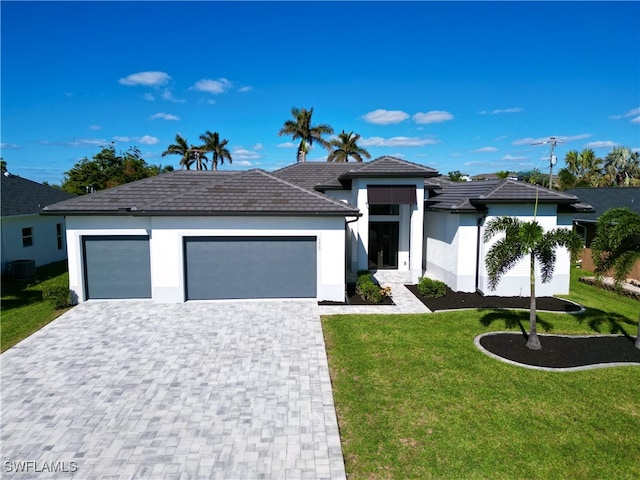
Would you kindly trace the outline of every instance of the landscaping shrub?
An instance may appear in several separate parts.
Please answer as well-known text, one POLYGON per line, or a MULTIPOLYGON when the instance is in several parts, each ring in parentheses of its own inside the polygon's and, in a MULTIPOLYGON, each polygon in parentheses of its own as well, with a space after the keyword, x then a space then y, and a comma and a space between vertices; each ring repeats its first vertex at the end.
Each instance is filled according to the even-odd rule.
POLYGON ((43 287, 43 292, 42 294, 43 300, 52 304, 53 304, 56 309, 61 309, 69 306, 70 302, 70 292, 69 288, 63 285, 48 285, 43 287))
POLYGON ((418 290, 420 294, 426 297, 432 298, 436 298, 444 296, 446 292, 446 284, 441 281, 435 280, 425 277, 421 277, 417 286, 418 290))
POLYGON ((360 271, 358 274, 358 279, 356 283, 356 293, 362 297, 365 300, 372 303, 381 303, 385 296, 390 296, 390 288, 388 287, 384 289, 375 283, 371 274, 367 271, 360 271))

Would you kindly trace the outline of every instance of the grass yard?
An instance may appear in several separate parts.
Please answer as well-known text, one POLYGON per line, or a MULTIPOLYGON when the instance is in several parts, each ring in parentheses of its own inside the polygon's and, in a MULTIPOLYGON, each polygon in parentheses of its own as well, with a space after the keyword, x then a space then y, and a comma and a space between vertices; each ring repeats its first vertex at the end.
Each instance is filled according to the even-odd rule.
MULTIPOLYGON (((492 330, 520 330, 520 324, 528 330, 528 312, 504 314, 488 311, 462 311, 422 315, 337 315, 322 318, 347 473, 350 479, 640 479, 640 367, 631 366, 565 373, 536 371, 501 363, 481 353, 473 344, 475 335, 492 330)), ((584 316, 540 313, 540 332, 565 333, 625 332, 635 337, 640 302, 577 282, 580 270, 573 273, 571 299, 590 307, 584 316)))
POLYGON ((67 264, 66 260, 61 262, 57 262, 37 268, 36 279, 28 283, 21 281, 2 281, 2 288, 0 328, 0 347, 3 352, 41 328, 63 313, 67 310, 57 310, 50 304, 42 300, 42 290, 45 285, 59 284, 69 287, 67 264))

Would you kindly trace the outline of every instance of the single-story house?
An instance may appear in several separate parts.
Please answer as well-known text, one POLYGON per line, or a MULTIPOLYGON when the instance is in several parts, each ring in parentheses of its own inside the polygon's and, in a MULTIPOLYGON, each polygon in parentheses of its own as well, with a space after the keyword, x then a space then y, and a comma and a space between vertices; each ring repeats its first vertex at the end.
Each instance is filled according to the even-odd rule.
MULTIPOLYGON (((308 298, 343 301, 347 279, 360 270, 390 269, 406 274, 407 281, 416 282, 423 275, 441 279, 455 290, 488 292, 484 260, 487 247, 480 241, 485 220, 502 214, 533 218, 534 206, 538 201, 537 219, 547 228, 570 227, 573 212, 590 207, 580 204, 577 197, 510 180, 455 184, 443 180, 435 169, 387 156, 369 162, 355 163, 300 162, 270 173, 258 169, 239 172, 175 171, 45 207, 43 214, 66 215, 67 222, 70 286, 81 300, 104 298, 150 298, 157 301, 178 302, 190 300, 248 298, 308 298)), ((528 295, 528 272, 517 266, 494 294, 503 295, 528 295)), ((541 287, 541 294, 568 293, 569 256, 560 254, 553 282, 541 287)))
POLYGON ((63 214, 43 217, 39 214, 43 207, 75 197, 61 190, 5 172, 0 177, 1 207, 0 205, 1 237, 1 259, 0 264, 3 275, 14 276, 18 274, 16 264, 23 261, 30 261, 34 267, 66 259, 67 253, 66 245, 65 220, 63 214))

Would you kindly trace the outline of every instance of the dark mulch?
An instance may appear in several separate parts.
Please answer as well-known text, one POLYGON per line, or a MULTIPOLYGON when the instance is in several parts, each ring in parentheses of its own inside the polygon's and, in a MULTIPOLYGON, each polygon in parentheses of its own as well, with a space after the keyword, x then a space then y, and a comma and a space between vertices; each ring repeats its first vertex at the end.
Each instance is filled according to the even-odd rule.
POLYGON ((347 289, 344 302, 324 301, 318 302, 319 305, 386 305, 395 305, 391 298, 392 297, 384 297, 382 303, 376 303, 368 302, 355 292, 355 283, 347 283, 347 289))
POLYGON ((568 368, 611 363, 630 362, 640 364, 640 350, 634 347, 634 338, 622 336, 607 336, 573 337, 546 335, 539 335, 542 350, 535 351, 526 347, 527 338, 521 333, 501 333, 484 335, 480 340, 480 344, 488 351, 503 358, 522 364, 551 368, 568 368))
MULTIPOLYGON (((469 308, 489 308, 494 309, 499 308, 510 309, 515 308, 530 309, 530 297, 512 297, 484 296, 478 293, 455 292, 447 287, 446 293, 443 297, 435 298, 422 297, 417 290, 417 285, 406 285, 407 288, 428 308, 432 311, 469 308)), ((576 312, 582 310, 579 306, 573 303, 554 297, 537 297, 536 302, 536 309, 541 310, 559 312, 576 312)))

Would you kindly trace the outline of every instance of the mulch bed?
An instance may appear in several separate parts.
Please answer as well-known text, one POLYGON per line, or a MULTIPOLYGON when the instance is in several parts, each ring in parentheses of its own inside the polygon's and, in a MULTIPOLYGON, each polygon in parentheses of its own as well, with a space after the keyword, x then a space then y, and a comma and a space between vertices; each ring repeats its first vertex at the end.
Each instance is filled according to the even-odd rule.
POLYGON ((347 289, 344 302, 324 301, 318 302, 319 305, 373 305, 377 306, 388 305, 395 305, 391 298, 392 297, 384 297, 382 303, 376 303, 368 302, 355 292, 355 283, 347 283, 347 289))
POLYGON ((636 363, 640 366, 640 349, 635 348, 634 343, 635 339, 623 336, 594 336, 586 337, 570 336, 538 335, 543 349, 535 351, 526 347, 527 338, 521 333, 501 333, 484 335, 480 340, 480 345, 490 352, 508 360, 526 365, 553 368, 572 368, 599 364, 618 363, 636 363))
MULTIPOLYGON (((501 308, 508 309, 519 308, 528 310, 530 307, 530 297, 512 297, 484 296, 478 293, 456 292, 447 287, 446 293, 443 297, 435 298, 422 297, 417 290, 417 285, 406 285, 407 288, 428 308, 432 311, 457 309, 472 308, 476 308, 497 309, 501 308)), ((573 303, 554 297, 537 297, 536 302, 536 306, 537 310, 551 311, 556 312, 577 312, 581 310, 581 307, 573 303)))

